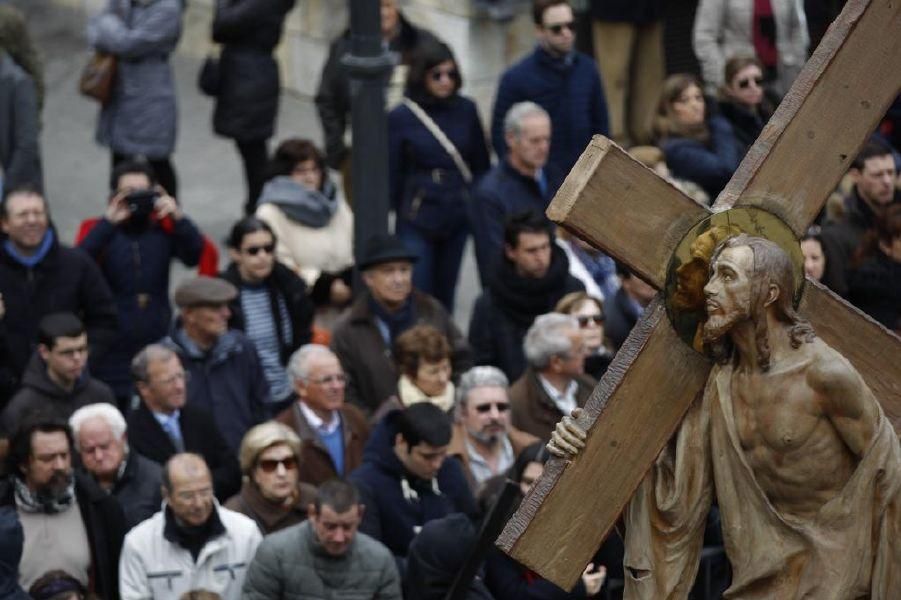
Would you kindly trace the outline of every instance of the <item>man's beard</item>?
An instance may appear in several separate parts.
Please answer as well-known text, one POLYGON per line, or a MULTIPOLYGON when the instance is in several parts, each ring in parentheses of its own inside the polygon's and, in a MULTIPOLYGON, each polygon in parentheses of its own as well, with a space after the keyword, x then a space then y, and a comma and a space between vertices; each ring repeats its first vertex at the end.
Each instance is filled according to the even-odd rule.
POLYGON ((497 422, 492 422, 480 431, 475 431, 467 428, 467 432, 473 439, 486 446, 493 446, 506 434, 506 430, 501 427, 501 423, 497 422), (485 430, 492 425, 501 428, 497 431, 491 432, 485 430))
POLYGON ((67 494, 68 490, 72 483, 73 479, 72 471, 55 471, 47 483, 35 488, 35 496, 42 501, 57 501, 63 498, 67 494))
POLYGON ((729 333, 736 324, 741 322, 750 318, 750 311, 746 305, 741 308, 724 315, 713 315, 708 317, 702 328, 702 338, 705 344, 710 344, 716 342, 729 333))

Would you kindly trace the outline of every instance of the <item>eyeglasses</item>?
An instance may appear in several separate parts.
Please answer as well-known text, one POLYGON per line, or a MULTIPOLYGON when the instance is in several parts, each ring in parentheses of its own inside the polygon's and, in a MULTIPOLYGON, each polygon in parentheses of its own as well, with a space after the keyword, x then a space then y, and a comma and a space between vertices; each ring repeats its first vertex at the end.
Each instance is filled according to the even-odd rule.
POLYGON ((555 35, 560 35, 565 28, 571 32, 575 32, 575 24, 572 20, 567 22, 545 25, 545 28, 555 35))
POLYGON ((243 249, 243 251, 251 256, 255 256, 262 251, 267 254, 272 255, 275 249, 275 244, 267 244, 260 246, 249 246, 243 249))
POLYGON ((342 374, 335 374, 326 376, 316 379, 307 379, 308 383, 319 385, 325 385, 333 383, 339 383, 343 384, 346 383, 347 379, 346 375, 342 374))
POLYGON ((191 502, 198 499, 203 500, 211 498, 213 495, 213 488, 205 488, 194 491, 175 492, 174 497, 182 502, 191 502))
POLYGON ((429 73, 429 76, 432 80, 437 82, 446 77, 449 79, 455 79, 457 75, 457 69, 442 69, 440 70, 434 70, 429 73))
POLYGON ((503 413, 507 412, 510 408, 510 403, 493 402, 495 403, 489 403, 478 405, 473 407, 475 411, 481 414, 485 414, 489 412, 493 406, 495 407, 499 413, 503 413))
POLYGON ((737 84, 740 89, 745 89, 749 88, 752 82, 756 87, 760 88, 764 80, 760 77, 749 77, 738 81, 737 84))
POLYGON ((177 381, 189 382, 191 377, 189 372, 181 371, 183 372, 176 373, 166 378, 162 379, 157 379, 155 383, 161 384, 165 386, 169 386, 173 384, 177 381))
POLYGON ((601 325, 604 321, 604 316, 599 314, 589 316, 585 315, 581 315, 576 317, 580 328, 585 328, 589 326, 589 324, 593 322, 596 325, 601 325))
POLYGON ((297 459, 293 456, 282 459, 262 459, 257 462, 257 466, 265 473, 272 473, 276 471, 279 465, 283 466, 286 471, 294 470, 297 466, 297 459))

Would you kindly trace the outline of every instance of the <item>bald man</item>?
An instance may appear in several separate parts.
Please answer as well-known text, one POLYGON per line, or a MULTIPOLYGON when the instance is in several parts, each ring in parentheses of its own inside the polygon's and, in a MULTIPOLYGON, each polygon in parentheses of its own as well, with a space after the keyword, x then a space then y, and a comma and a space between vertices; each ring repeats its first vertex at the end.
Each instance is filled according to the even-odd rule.
POLYGON ((186 591, 201 588, 217 593, 225 600, 239 600, 247 566, 253 558, 261 537, 255 522, 241 514, 219 506, 214 497, 211 474, 203 458, 194 453, 181 453, 170 457, 163 470, 162 483, 163 509, 133 529, 126 537, 119 568, 121 600, 177 598, 186 591))

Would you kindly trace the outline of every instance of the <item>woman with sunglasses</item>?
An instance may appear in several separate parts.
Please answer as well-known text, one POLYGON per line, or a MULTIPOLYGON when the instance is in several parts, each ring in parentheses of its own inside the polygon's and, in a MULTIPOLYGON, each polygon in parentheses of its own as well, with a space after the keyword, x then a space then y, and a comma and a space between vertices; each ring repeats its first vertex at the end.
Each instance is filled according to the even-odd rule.
POLYGON ((231 305, 230 328, 243 330, 256 346, 273 399, 272 415, 276 414, 290 402, 294 395, 286 369, 287 362, 293 351, 311 340, 311 327, 314 311, 304 281, 291 270, 276 260, 275 253, 277 239, 270 225, 255 217, 246 217, 234 224, 227 242, 232 262, 220 276, 234 285, 240 292, 231 305))
POLYGON ((586 351, 584 366, 584 371, 595 379, 600 380, 613 358, 613 352, 605 346, 604 331, 604 316, 603 303, 598 299, 583 292, 573 292, 564 296, 556 305, 555 312, 574 316, 578 321, 586 351))
POLYGON ((702 187, 713 202, 733 174, 740 161, 740 148, 729 123, 723 116, 708 114, 707 105, 699 80, 692 74, 676 74, 667 78, 664 83, 654 123, 654 130, 658 146, 664 153, 667 165, 675 178, 691 181, 702 187))
POLYGON ((245 514, 257 523, 263 536, 296 524, 306 519, 308 506, 315 501, 316 490, 314 486, 299 482, 299 461, 301 442, 297 435, 288 427, 274 420, 252 427, 244 436, 239 453, 239 457, 243 478, 242 490, 225 503, 226 508, 245 514))
POLYGON ((414 285, 422 291, 434 296, 452 313, 457 282, 464 248, 469 231, 467 219, 467 203, 473 184, 490 168, 489 155, 475 102, 459 94, 462 80, 454 55, 447 45, 436 42, 421 46, 412 59, 403 103, 389 113, 389 183, 390 197, 396 213, 396 235, 420 257, 414 268, 414 285))
POLYGON ((302 277, 312 290, 310 295, 316 305, 343 308, 351 300, 350 279, 353 262, 353 215, 341 191, 329 176, 324 155, 311 141, 292 137, 279 144, 269 165, 269 178, 258 201, 256 216, 270 225, 277 238, 275 255, 279 261, 302 277))
POLYGON ((756 57, 748 56, 731 57, 725 64, 725 82, 719 92, 719 111, 731 124, 736 138, 742 149, 742 155, 752 145, 773 113, 774 103, 766 94, 763 84, 763 66, 756 57))

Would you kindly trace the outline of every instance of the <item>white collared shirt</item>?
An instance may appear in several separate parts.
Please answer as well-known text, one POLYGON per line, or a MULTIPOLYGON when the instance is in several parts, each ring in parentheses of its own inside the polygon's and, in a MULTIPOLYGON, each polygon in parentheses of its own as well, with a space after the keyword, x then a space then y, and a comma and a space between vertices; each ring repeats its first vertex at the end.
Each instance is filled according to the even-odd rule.
POLYGON ((325 423, 317 414, 302 401, 299 401, 299 407, 304 417, 314 430, 322 434, 327 435, 331 434, 341 425, 341 421, 339 411, 332 411, 332 416, 329 422, 325 423))
POLYGON ((578 389, 578 385, 575 380, 571 380, 564 393, 561 394, 552 384, 545 379, 542 375, 538 374, 538 379, 547 394, 564 416, 569 416, 573 410, 577 407, 576 393, 578 389))
POLYGON ((497 465, 497 470, 493 471, 486 460, 477 450, 467 437, 464 442, 469 460, 469 469, 477 484, 481 484, 486 480, 494 476, 504 472, 510 468, 515 460, 513 449, 508 435, 505 434, 501 440, 500 454, 497 465))

